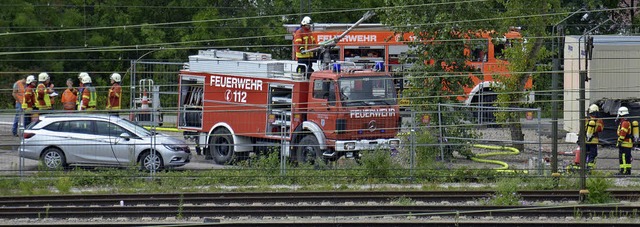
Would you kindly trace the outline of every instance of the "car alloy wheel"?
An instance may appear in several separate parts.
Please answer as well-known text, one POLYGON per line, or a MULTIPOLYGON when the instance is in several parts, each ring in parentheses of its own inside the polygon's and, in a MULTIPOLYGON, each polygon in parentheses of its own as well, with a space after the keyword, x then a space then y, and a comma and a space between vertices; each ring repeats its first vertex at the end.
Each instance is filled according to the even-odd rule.
POLYGON ((142 161, 142 166, 144 169, 149 171, 154 170, 160 170, 162 167, 162 159, 159 154, 155 153, 157 154, 154 155, 150 153, 147 153, 144 157, 142 161))

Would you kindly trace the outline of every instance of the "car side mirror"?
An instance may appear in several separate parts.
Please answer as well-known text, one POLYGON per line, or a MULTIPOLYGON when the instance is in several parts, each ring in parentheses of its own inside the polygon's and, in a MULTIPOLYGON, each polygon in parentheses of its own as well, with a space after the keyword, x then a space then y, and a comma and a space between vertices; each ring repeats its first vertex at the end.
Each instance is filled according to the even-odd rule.
POLYGON ((124 139, 128 141, 129 140, 131 139, 131 135, 127 133, 124 133, 124 132, 120 134, 119 137, 124 139))

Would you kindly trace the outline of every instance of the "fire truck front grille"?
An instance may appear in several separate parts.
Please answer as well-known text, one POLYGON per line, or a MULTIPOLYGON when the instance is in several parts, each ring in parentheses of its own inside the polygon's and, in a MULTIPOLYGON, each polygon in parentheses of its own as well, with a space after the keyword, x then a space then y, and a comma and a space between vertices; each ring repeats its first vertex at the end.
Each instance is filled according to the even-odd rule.
MULTIPOLYGON (((393 137, 397 133, 397 129, 395 124, 396 120, 392 118, 379 118, 375 119, 364 119, 345 124, 346 126, 346 130, 352 139, 365 139, 385 137, 393 137)), ((336 128, 340 130, 339 123, 338 123, 336 128)), ((340 131, 337 132, 340 134, 340 131)))

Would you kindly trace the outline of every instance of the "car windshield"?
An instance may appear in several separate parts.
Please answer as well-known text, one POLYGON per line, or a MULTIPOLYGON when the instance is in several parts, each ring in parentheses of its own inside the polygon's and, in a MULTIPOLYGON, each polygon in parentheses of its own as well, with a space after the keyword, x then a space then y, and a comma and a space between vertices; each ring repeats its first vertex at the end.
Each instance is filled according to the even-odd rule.
POLYGON ((343 106, 360 106, 383 105, 396 105, 396 97, 395 86, 392 77, 388 76, 383 77, 356 77, 342 78, 338 80, 340 92, 340 96, 343 106))
POLYGON ((125 119, 120 119, 118 122, 118 124, 130 131, 137 134, 141 136, 149 136, 153 135, 153 133, 145 128, 136 124, 135 123, 125 119))

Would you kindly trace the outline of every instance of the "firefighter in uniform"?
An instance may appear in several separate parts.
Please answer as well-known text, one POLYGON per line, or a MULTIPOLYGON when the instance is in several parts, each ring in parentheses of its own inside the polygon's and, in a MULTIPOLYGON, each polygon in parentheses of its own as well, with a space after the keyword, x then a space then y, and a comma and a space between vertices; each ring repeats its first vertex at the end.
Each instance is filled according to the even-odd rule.
POLYGON ((29 75, 26 79, 26 84, 27 84, 23 98, 22 104, 22 108, 24 112, 24 118, 23 123, 25 127, 31 123, 32 119, 32 115, 34 110, 37 110, 35 103, 36 103, 35 99, 35 95, 36 81, 34 76, 33 75, 29 75))
POLYGON ((315 53, 311 52, 301 53, 304 51, 311 49, 315 43, 315 39, 311 33, 311 17, 305 16, 301 22, 301 27, 295 31, 294 36, 294 46, 296 53, 296 58, 299 64, 302 64, 306 65, 306 69, 302 66, 298 66, 297 71, 298 73, 302 73, 306 71, 308 73, 313 72, 312 66, 314 54, 315 53))
POLYGON ((81 96, 82 101, 81 103, 80 110, 89 111, 93 111, 96 109, 97 97, 95 87, 91 86, 92 81, 89 75, 82 77, 83 91, 81 96))
POLYGON ((16 113, 12 127, 12 132, 13 136, 18 136, 18 127, 20 122, 20 118, 23 112, 22 105, 23 99, 24 101, 24 96, 26 84, 26 78, 22 78, 17 81, 13 84, 12 93, 13 98, 14 96, 15 103, 14 108, 15 106, 16 113))
POLYGON ((595 103, 589 106, 588 113, 590 119, 587 119, 586 130, 586 164, 587 170, 595 169, 596 165, 596 158, 598 154, 598 150, 597 146, 599 143, 599 138, 598 134, 603 131, 604 127, 603 120, 598 118, 599 108, 595 103))
POLYGON ((77 110, 81 110, 82 95, 84 87, 82 80, 83 77, 88 77, 89 75, 89 74, 85 72, 81 72, 78 76, 79 85, 77 93, 77 97, 76 104, 77 110))
POLYGON ((78 91, 77 89, 73 87, 73 83, 71 78, 68 78, 66 82, 67 88, 63 93, 61 99, 62 104, 65 111, 66 112, 71 112, 77 109, 77 99, 78 91))
POLYGON ((617 130, 618 139, 616 145, 619 149, 619 158, 620 172, 616 175, 631 175, 631 160, 632 162, 631 150, 633 146, 632 137, 631 125, 629 121, 624 117, 629 114, 628 108, 623 106, 618 109, 616 121, 620 122, 619 123, 617 130))
MULTIPOLYGON (((49 112, 52 108, 52 101, 50 96, 53 92, 53 84, 50 83, 50 76, 45 72, 38 74, 38 84, 36 87, 35 95, 36 101, 36 108, 39 110, 37 111, 43 113, 49 112)), ((33 118, 36 119, 35 115, 33 118)))
POLYGON ((121 81, 121 75, 117 73, 113 73, 110 77, 110 81, 112 85, 112 86, 109 90, 106 109, 111 110, 109 113, 110 115, 119 116, 118 112, 121 108, 121 98, 122 92, 120 83, 121 81))

